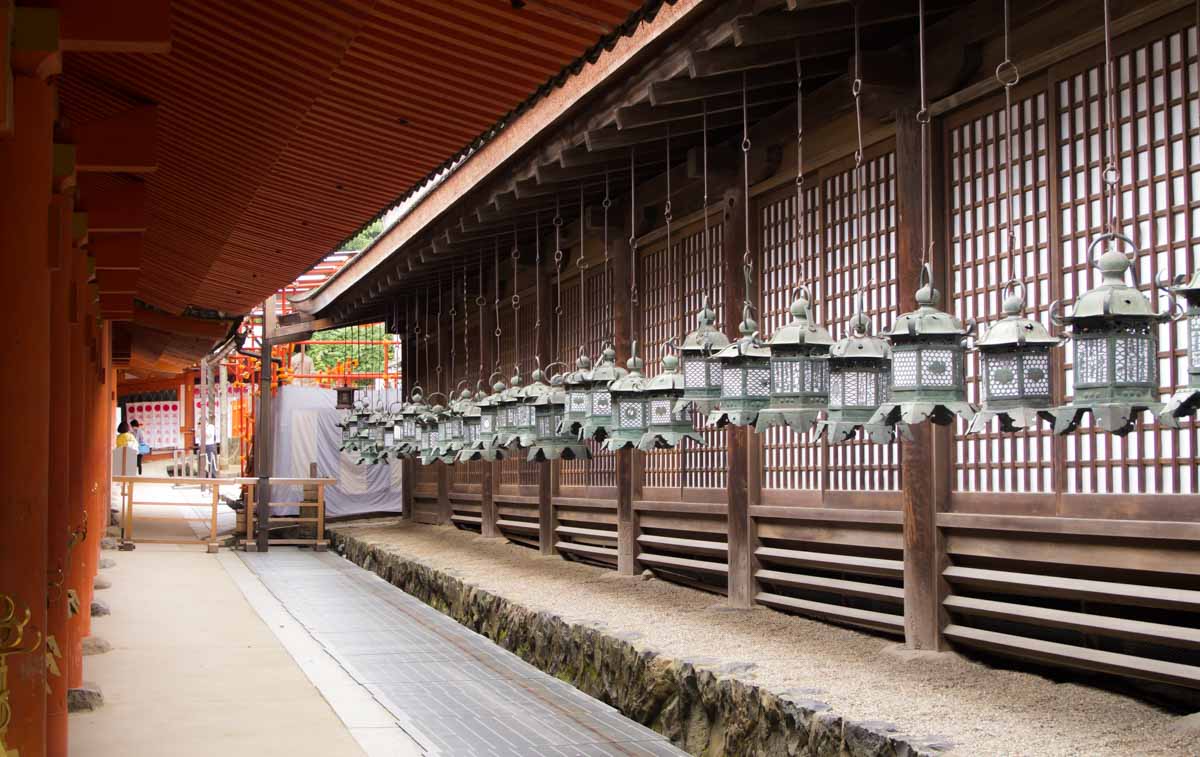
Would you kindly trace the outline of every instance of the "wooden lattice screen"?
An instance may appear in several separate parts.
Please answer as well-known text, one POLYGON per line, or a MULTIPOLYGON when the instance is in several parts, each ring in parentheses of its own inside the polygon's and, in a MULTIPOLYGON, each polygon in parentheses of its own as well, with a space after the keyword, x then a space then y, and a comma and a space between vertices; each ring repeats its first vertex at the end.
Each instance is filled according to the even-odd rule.
MULTIPOLYGON (((1054 297, 1068 304, 1100 279, 1086 251, 1091 240, 1102 231, 1105 213, 1100 178, 1107 157, 1103 130, 1104 78, 1098 56, 1093 56, 1068 71, 1052 72, 1014 102, 1013 122, 1020 127, 1019 160, 1013 167, 1013 184, 1019 188, 1016 274, 1026 283, 1029 314, 1049 325, 1047 310, 1054 297)), ((1118 148, 1121 174, 1120 210, 1122 230, 1138 244, 1137 282, 1164 309, 1168 304, 1153 280, 1195 270, 1200 211, 1200 101, 1193 29, 1146 37, 1117 57, 1118 148)), ((959 427, 955 447, 955 490, 966 492, 1014 491, 1077 494, 1192 494, 1198 481, 1197 425, 1188 421, 1180 431, 1165 430, 1145 416, 1144 423, 1123 439, 1094 429, 1087 423, 1077 432, 1056 443, 1047 426, 1015 436, 995 432, 966 438, 959 427)), ((1007 162, 1000 103, 995 100, 951 118, 948 124, 948 192, 955 314, 988 323, 999 318, 1002 283, 1010 276, 1003 224, 1008 212, 1008 188, 1002 176, 997 187, 994 164, 1007 162)), ((1164 324, 1159 331, 1159 376, 1164 396, 1186 381, 1186 324, 1164 324)), ((1072 377, 1074 346, 1066 344, 1055 380, 1060 402, 1072 377)), ((978 401, 977 360, 971 359, 969 379, 973 401, 978 401)))
MULTIPOLYGON (((519 333, 515 333, 514 316, 509 299, 502 298, 499 316, 501 323, 500 369, 506 382, 512 377, 514 367, 519 365, 522 381, 528 383, 535 367, 537 307, 535 289, 531 287, 520 292, 520 307, 518 311, 519 333)), ((511 489, 521 486, 537 486, 539 479, 539 464, 526 461, 526 451, 522 450, 515 453, 500 463, 499 485, 511 489)), ((542 312, 542 329, 552 329, 553 312, 542 312)))
MULTIPOLYGON (((558 359, 566 365, 565 371, 573 370, 580 345, 584 346, 589 357, 596 362, 604 344, 612 341, 611 289, 607 285, 604 266, 591 265, 583 273, 583 294, 581 298, 580 277, 577 272, 574 277, 563 282, 562 336, 558 348, 558 359)), ((559 486, 580 487, 611 487, 616 485, 614 455, 603 450, 600 443, 589 440, 588 444, 593 456, 591 460, 561 461, 559 471, 559 486)), ((612 271, 609 266, 607 278, 611 283, 612 271)), ((577 248, 573 254, 578 257, 577 248)))
MULTIPOLYGON (((642 342, 641 355, 646 362, 645 375, 655 376, 660 369, 665 343, 671 339, 679 340, 695 326, 695 316, 706 297, 719 315, 722 305, 722 268, 721 264, 722 224, 710 222, 708 246, 704 244, 705 231, 702 223, 691 225, 672 238, 669 252, 665 238, 646 248, 639 256, 640 271, 638 287, 642 342)), ((645 455, 645 487, 655 489, 673 489, 683 492, 689 489, 720 489, 724 487, 726 474, 724 432, 720 430, 703 430, 703 418, 697 415, 693 421, 707 442, 702 447, 686 441, 682 448, 652 451, 645 455)))

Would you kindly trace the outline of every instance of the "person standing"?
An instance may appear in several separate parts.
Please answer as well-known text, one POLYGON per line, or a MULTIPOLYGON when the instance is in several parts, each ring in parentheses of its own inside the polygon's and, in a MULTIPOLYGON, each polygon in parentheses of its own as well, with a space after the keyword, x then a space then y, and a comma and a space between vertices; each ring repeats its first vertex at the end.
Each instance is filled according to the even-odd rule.
POLYGON ((137 466, 138 474, 142 476, 143 470, 143 456, 150 453, 150 447, 145 441, 144 434, 141 428, 138 420, 134 419, 129 422, 130 431, 136 439, 137 443, 137 466))
POLYGON ((216 478, 218 469, 218 446, 217 430, 211 416, 206 420, 205 427, 205 443, 206 465, 206 473, 208 477, 216 478))

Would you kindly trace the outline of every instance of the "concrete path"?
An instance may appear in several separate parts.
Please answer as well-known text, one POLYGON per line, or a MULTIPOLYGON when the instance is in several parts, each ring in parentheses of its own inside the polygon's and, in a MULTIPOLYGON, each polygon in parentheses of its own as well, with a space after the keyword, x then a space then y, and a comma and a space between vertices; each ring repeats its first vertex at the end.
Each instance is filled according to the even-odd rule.
MULTIPOLYGON (((275 548, 270 552, 238 554, 303 629, 287 628, 284 633, 292 642, 307 646, 303 636, 308 635, 382 706, 424 753, 434 755, 516 757, 543 755, 684 755, 664 737, 621 716, 616 710, 548 675, 372 574, 332 554, 275 548)), ((310 650, 300 655, 324 671, 310 676, 329 698, 321 677, 329 672, 327 662, 310 650)), ((335 695, 330 700, 339 713, 344 712, 335 695)))
POLYGON ((100 571, 114 586, 96 594, 111 606, 112 615, 93 619, 93 634, 112 642, 113 651, 85 658, 85 679, 101 685, 106 704, 98 711, 70 716, 70 752, 73 757, 130 757, 134 755, 185 757, 236 756, 363 755, 364 749, 239 590, 239 584, 255 579, 232 554, 208 555, 202 547, 140 545, 135 552, 104 552, 117 566, 100 571))

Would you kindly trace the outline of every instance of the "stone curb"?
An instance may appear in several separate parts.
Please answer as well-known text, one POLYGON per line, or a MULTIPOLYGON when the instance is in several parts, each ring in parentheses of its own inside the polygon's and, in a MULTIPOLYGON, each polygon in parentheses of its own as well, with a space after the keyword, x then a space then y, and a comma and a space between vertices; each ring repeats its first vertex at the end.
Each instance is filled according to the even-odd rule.
POLYGON ((569 623, 549 613, 536 612, 429 567, 335 530, 330 532, 334 548, 350 560, 517 655, 543 671, 569 683, 670 739, 675 745, 694 755, 777 755, 813 757, 905 757, 938 754, 937 746, 901 738, 889 724, 852 722, 834 714, 824 703, 793 699, 685 661, 670 659, 650 650, 639 650, 629 641, 591 627, 569 623))

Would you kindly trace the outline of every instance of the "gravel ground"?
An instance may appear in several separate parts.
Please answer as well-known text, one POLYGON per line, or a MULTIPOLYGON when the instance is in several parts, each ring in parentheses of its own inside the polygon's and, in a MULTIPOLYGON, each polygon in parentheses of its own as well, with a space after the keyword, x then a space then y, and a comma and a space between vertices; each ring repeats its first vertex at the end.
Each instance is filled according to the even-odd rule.
POLYGON ((908 654, 892 641, 763 608, 747 611, 730 610, 718 597, 659 580, 619 577, 612 571, 539 556, 530 550, 449 527, 424 526, 400 521, 378 521, 357 525, 339 525, 336 529, 442 571, 522 605, 630 638, 637 647, 724 671, 772 691, 827 703, 840 715, 857 721, 886 721, 908 736, 945 741, 954 755, 1200 755, 1200 737, 1194 729, 1181 728, 1185 720, 1128 697, 1072 683, 1057 683, 1032 674, 989 668, 953 654, 908 654))

